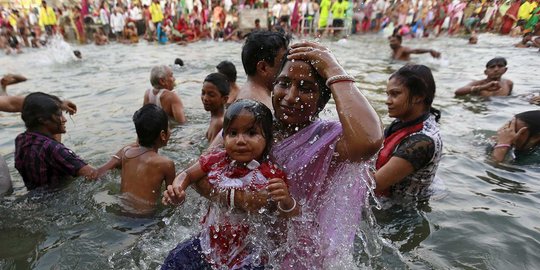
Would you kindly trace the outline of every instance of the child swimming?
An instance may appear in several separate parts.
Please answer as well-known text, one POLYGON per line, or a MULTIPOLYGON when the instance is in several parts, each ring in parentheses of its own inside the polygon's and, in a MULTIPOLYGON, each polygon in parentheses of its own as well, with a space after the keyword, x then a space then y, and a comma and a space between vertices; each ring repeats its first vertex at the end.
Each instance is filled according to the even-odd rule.
POLYGON ((286 175, 270 160, 269 155, 273 139, 272 130, 272 115, 270 109, 263 104, 253 100, 241 99, 231 104, 224 115, 223 134, 225 150, 201 156, 198 163, 192 166, 180 174, 164 193, 163 204, 170 204, 184 201, 187 187, 203 178, 208 177, 209 182, 218 193, 217 201, 211 201, 209 209, 202 221, 202 230, 199 236, 180 244, 170 252, 161 269, 176 269, 181 266, 185 269, 205 269, 213 267, 219 269, 251 269, 262 266, 254 260, 253 247, 248 238, 251 231, 256 229, 247 222, 249 215, 244 211, 240 210, 238 191, 257 191, 267 189, 271 200, 276 203, 279 216, 287 217, 299 214, 300 208, 290 195, 285 181, 286 175))
POLYGON ((209 111, 211 115, 210 123, 206 135, 208 142, 212 142, 216 136, 220 133, 223 125, 223 118, 225 110, 225 105, 228 99, 228 95, 230 91, 230 86, 226 76, 220 73, 210 73, 204 80, 201 92, 201 98, 205 111, 209 111))

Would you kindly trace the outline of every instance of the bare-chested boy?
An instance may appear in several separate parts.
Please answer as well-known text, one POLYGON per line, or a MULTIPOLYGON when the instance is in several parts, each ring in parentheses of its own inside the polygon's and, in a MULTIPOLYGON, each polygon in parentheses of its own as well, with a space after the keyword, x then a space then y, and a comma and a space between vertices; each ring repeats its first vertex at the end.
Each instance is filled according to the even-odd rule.
POLYGON ((205 110, 211 112, 211 120, 208 129, 206 133, 206 137, 209 142, 213 141, 215 137, 219 134, 223 126, 223 120, 225 108, 225 105, 228 99, 228 95, 230 91, 230 86, 226 76, 220 73, 211 73, 204 80, 201 92, 201 100, 205 110))
POLYGON ((170 131, 168 125, 168 116, 162 109, 153 104, 147 104, 133 114, 133 118, 138 138, 138 144, 127 146, 118 151, 106 165, 107 168, 121 168, 121 190, 129 211, 135 214, 144 215, 152 214, 160 198, 162 182, 164 182, 168 185, 172 184, 175 176, 175 166, 173 161, 166 157, 158 154, 158 149, 166 145, 170 136, 170 131))
POLYGON ((486 67, 484 73, 487 77, 486 79, 474 81, 470 83, 465 86, 460 88, 455 91, 455 96, 461 96, 470 94, 473 95, 477 95, 486 97, 491 96, 507 96, 511 94, 513 87, 513 81, 506 79, 502 79, 503 74, 507 71, 507 62, 505 58, 500 57, 496 57, 487 62, 486 67))
POLYGON ((419 54, 430 53, 433 58, 439 58, 441 54, 440 52, 430 49, 412 49, 408 47, 401 46, 402 41, 402 37, 399 35, 393 35, 388 38, 389 40, 390 47, 392 50, 392 59, 396 60, 405 61, 410 61, 410 54, 419 54))
POLYGON ((181 99, 174 90, 175 84, 175 79, 172 70, 169 66, 162 65, 152 68, 150 77, 150 81, 153 88, 146 91, 144 97, 143 105, 150 104, 154 104, 164 110, 170 118, 174 119, 177 123, 182 124, 186 122, 186 118, 184 112, 184 108, 181 99))

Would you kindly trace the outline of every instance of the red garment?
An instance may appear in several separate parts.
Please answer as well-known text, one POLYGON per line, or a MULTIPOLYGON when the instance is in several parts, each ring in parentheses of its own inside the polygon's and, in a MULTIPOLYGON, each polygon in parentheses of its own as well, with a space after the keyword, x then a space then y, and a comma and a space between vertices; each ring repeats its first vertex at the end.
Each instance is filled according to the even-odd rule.
MULTIPOLYGON (((380 151, 376 163, 376 169, 378 170, 381 168, 390 160, 395 149, 404 138, 423 129, 423 120, 422 122, 409 126, 400 129, 388 136, 384 140, 383 147, 380 151)), ((388 195, 388 190, 385 190, 376 195, 388 195)))
POLYGON ((510 7, 507 11, 503 17, 503 22, 500 33, 503 34, 509 34, 512 28, 512 27, 516 20, 512 19, 509 15, 514 16, 512 17, 517 18, 518 13, 520 6, 520 1, 515 1, 510 7))

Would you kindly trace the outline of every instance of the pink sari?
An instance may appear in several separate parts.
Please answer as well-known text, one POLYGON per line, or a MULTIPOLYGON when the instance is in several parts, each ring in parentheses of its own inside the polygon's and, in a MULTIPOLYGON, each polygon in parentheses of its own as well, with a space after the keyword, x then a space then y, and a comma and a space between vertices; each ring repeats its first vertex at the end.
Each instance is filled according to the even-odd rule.
POLYGON ((338 154, 335 150, 336 143, 342 132, 341 124, 336 121, 326 121, 318 120, 289 137, 274 145, 272 154, 276 163, 282 165, 289 178, 289 189, 292 195, 302 207, 302 214, 290 220, 288 228, 288 234, 286 246, 290 248, 280 269, 340 269, 349 264, 346 258, 350 257, 353 245, 355 234, 361 219, 361 210, 367 199, 368 183, 368 163, 357 163, 339 162, 335 160, 338 154))

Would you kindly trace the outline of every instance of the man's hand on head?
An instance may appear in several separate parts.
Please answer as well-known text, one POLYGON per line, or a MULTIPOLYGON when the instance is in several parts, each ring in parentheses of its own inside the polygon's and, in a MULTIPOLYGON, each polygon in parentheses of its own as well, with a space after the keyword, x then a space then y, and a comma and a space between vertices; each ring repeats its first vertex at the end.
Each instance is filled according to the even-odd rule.
POLYGON ((64 100, 61 105, 61 109, 64 111, 65 111, 71 115, 75 114, 77 112, 77 108, 76 104, 75 104, 69 100, 64 100))

